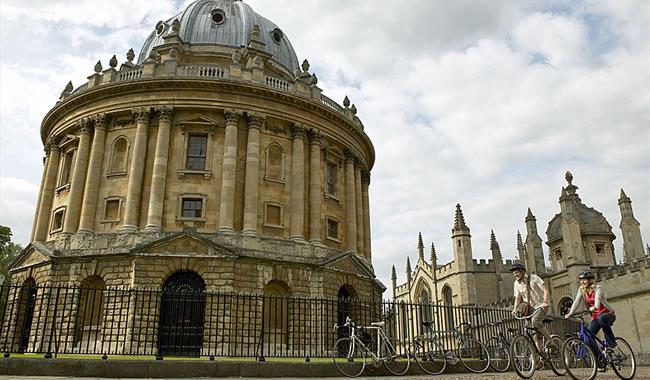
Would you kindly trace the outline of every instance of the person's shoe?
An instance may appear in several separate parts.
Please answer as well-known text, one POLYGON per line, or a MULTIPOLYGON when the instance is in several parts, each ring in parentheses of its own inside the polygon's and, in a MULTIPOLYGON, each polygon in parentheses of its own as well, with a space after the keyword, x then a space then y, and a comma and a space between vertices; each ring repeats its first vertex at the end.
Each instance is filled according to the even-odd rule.
POLYGON ((538 370, 542 370, 544 368, 544 364, 543 359, 542 361, 541 359, 537 361, 535 365, 535 369, 538 370))
POLYGON ((598 368, 598 372, 606 372, 607 368, 607 366, 601 363, 599 363, 598 368))

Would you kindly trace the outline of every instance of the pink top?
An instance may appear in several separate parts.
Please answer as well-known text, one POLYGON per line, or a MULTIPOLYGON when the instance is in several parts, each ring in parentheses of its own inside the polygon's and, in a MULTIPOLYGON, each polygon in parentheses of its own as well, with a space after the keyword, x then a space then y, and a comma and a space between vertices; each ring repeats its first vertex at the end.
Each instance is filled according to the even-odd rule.
MULTIPOLYGON (((597 309, 591 313, 592 319, 593 320, 594 320, 599 316, 604 313, 609 312, 609 311, 601 302, 598 309, 597 309)), ((597 292, 593 291, 585 294, 585 301, 588 305, 589 307, 593 307, 595 303, 595 297, 596 293, 597 292)))

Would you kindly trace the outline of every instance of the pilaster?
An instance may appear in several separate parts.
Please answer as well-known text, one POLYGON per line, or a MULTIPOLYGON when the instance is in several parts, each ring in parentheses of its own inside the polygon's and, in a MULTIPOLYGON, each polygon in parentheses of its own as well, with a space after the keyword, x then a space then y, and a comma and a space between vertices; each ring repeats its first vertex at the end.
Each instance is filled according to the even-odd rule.
POLYGON ((355 170, 356 155, 348 149, 344 149, 345 161, 345 204, 347 233, 345 238, 347 250, 356 252, 357 248, 357 230, 356 211, 355 170))
POLYGON ((310 155, 309 200, 309 241, 316 244, 321 244, 321 232, 322 192, 322 182, 321 155, 322 135, 317 131, 311 130, 309 134, 310 142, 310 155))
POLYGON ((154 157, 154 161, 147 219, 145 230, 154 232, 163 230, 162 225, 162 217, 166 183, 171 127, 173 119, 174 111, 173 107, 164 106, 157 109, 160 114, 154 157))
POLYGON ((219 217, 219 232, 232 233, 234 226, 234 213, 235 191, 237 144, 238 123, 242 113, 236 110, 230 109, 224 110, 225 122, 225 133, 222 172, 221 195, 219 217))
POLYGON ((48 234, 48 229, 52 208, 52 204, 58 171, 59 166, 60 152, 57 142, 51 137, 45 145, 46 155, 46 173, 44 181, 43 190, 41 191, 38 215, 35 222, 34 235, 32 240, 42 242, 46 241, 48 234))
POLYGON ((304 138, 306 130, 302 125, 294 124, 291 129, 292 135, 291 187, 290 204, 290 239, 295 240, 304 240, 304 218, 305 214, 304 197, 304 138))
POLYGON ((257 230, 259 187, 260 146, 260 130, 264 123, 265 116, 253 113, 247 113, 248 129, 248 134, 246 158, 245 179, 245 188, 243 226, 242 234, 249 235, 257 235, 257 230))
POLYGON ((63 234, 72 234, 76 233, 78 228, 83 196, 87 173, 90 147, 91 121, 88 119, 83 119, 77 122, 80 134, 78 148, 74 168, 72 175, 68 200, 63 229, 63 234))
POLYGON ((101 114, 93 117, 94 127, 94 133, 89 162, 88 173, 86 181, 78 233, 93 233, 94 229, 101 176, 103 163, 107 118, 105 114, 101 114))
POLYGON ((150 120, 151 109, 148 107, 133 109, 133 116, 136 122, 136 133, 128 180, 127 193, 124 222, 121 231, 134 232, 138 230, 142 194, 142 189, 147 149, 147 139, 150 120))

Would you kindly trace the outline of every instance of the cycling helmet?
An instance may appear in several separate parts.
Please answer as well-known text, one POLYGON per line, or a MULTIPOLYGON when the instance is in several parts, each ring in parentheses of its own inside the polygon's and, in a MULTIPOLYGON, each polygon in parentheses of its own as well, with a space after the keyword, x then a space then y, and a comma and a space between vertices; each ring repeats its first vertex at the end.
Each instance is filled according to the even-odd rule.
POLYGON ((514 262, 510 268, 510 271, 523 270, 525 271, 526 269, 524 265, 518 262, 514 262))
POLYGON ((588 270, 586 271, 584 271, 579 274, 579 279, 595 279, 595 277, 594 273, 588 270))

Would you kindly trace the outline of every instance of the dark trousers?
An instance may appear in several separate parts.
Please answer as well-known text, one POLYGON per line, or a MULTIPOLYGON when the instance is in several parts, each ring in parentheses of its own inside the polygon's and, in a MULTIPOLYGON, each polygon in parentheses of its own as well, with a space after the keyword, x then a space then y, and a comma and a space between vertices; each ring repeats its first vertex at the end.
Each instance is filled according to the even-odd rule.
MULTIPOLYGON (((600 315, 594 320, 592 320, 586 328, 595 336, 602 328, 605 338, 608 347, 613 347, 616 345, 615 341, 615 337, 611 327, 614 323, 617 317, 613 314, 608 312, 600 315)), ((591 346, 596 351, 594 352, 598 352, 599 348, 591 346)))

